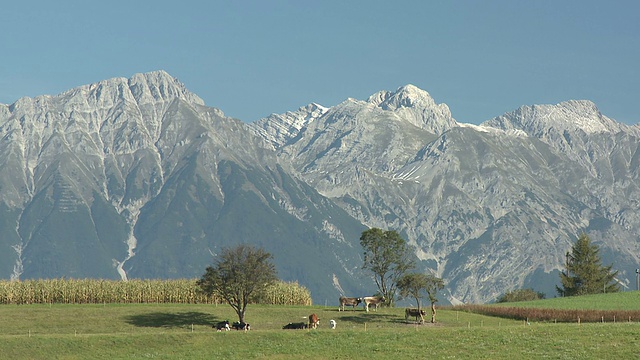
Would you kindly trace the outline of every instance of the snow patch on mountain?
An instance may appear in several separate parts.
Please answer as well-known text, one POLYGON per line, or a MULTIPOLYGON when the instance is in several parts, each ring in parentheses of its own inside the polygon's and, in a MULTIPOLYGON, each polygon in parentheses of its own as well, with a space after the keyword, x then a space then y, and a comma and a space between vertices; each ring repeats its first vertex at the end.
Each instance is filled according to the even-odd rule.
POLYGON ((509 136, 520 137, 525 137, 529 136, 522 130, 518 129, 512 129, 504 130, 492 127, 482 125, 478 125, 466 123, 458 123, 458 126, 464 128, 468 128, 472 129, 476 131, 487 133, 495 133, 493 134, 501 133, 509 136))
POLYGON ((248 125, 251 130, 259 136, 265 139, 272 145, 273 149, 278 149, 297 136, 301 130, 309 124, 327 113, 330 109, 316 103, 312 103, 302 107, 295 111, 290 111, 283 114, 271 114, 269 117, 261 119, 248 125))

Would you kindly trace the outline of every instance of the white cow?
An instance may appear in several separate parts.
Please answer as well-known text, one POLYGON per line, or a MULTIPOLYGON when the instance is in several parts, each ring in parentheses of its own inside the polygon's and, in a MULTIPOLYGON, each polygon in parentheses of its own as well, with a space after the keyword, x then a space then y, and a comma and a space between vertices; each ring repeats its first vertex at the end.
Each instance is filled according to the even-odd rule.
POLYGON ((381 304, 385 302, 385 297, 372 296, 370 297, 364 297, 362 301, 363 301, 365 308, 368 313, 369 309, 369 306, 372 305, 374 306, 374 310, 377 311, 377 309, 380 305, 381 304))

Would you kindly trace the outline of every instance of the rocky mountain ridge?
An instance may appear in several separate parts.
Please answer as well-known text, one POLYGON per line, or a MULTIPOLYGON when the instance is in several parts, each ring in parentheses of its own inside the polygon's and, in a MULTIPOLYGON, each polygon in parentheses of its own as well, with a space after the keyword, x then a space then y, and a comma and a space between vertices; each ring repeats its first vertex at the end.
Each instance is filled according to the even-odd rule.
POLYGON ((311 289, 316 303, 341 295, 373 293, 375 289, 370 279, 359 270, 362 260, 358 240, 361 230, 372 226, 397 230, 414 246, 421 271, 432 271, 445 280, 444 297, 451 302, 486 302, 513 288, 531 287, 552 297, 565 254, 580 231, 586 231, 603 250, 605 264, 615 262, 621 284, 631 287, 638 261, 639 201, 639 127, 621 124, 601 114, 591 101, 569 101, 554 105, 528 105, 479 125, 457 123, 446 105, 436 103, 427 92, 411 85, 373 94, 366 100, 348 99, 332 108, 314 104, 248 124, 225 117, 221 110, 205 106, 202 100, 166 72, 160 71, 78 87, 57 96, 27 97, 0 109, 0 213, 0 260, 0 276, 7 278, 52 277, 167 278, 200 276, 218 248, 244 241, 265 247, 274 254, 282 279, 298 281, 311 289))
POLYGON ((350 100, 332 108, 301 131, 301 136, 278 148, 279 158, 291 163, 303 179, 322 194, 331 198, 353 216, 366 225, 400 230, 415 247, 423 267, 443 277, 449 285, 451 301, 489 301, 510 288, 529 286, 553 296, 558 271, 562 269, 564 254, 580 231, 587 231, 603 249, 606 260, 620 265, 621 281, 626 287, 633 282, 631 270, 637 265, 638 201, 638 128, 618 123, 601 114, 593 103, 588 101, 569 101, 554 105, 526 106, 477 126, 455 122, 445 107, 424 99, 424 94, 407 85, 393 92, 380 92, 371 96, 367 102, 350 100), (404 99, 391 106, 371 106, 383 103, 389 99, 404 99), (434 115, 416 119, 427 113, 434 115))
POLYGON ((339 208, 291 175, 279 162, 270 145, 248 131, 244 123, 227 117, 219 110, 207 107, 178 81, 164 71, 135 75, 129 79, 118 78, 76 88, 59 95, 24 99, 0 109, 0 162, 4 171, 0 174, 0 230, 4 235, 0 241, 0 272, 4 278, 88 277, 109 278, 154 278, 199 277, 220 248, 241 242, 259 244, 283 260, 277 264, 282 278, 291 281, 297 280, 312 289, 315 299, 324 299, 335 291, 333 278, 347 291, 361 288, 363 279, 353 275, 355 253, 351 251, 363 226, 349 217, 339 208), (304 253, 317 254, 317 258, 305 259, 304 253))

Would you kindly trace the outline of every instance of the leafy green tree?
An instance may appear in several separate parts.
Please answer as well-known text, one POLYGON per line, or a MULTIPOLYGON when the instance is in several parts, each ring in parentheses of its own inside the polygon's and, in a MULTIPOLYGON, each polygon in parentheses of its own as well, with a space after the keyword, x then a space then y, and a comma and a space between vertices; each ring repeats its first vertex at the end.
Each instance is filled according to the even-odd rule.
POLYGON ((502 295, 497 299, 497 303, 511 302, 530 301, 543 299, 545 298, 545 294, 541 292, 537 292, 532 289, 515 289, 517 290, 510 291, 502 295))
POLYGON ((271 254, 261 249, 248 245, 240 245, 235 247, 222 250, 220 255, 215 260, 213 266, 207 267, 205 274, 196 283, 204 293, 209 294, 215 293, 225 300, 236 312, 240 322, 244 322, 246 307, 252 295, 257 295, 265 290, 277 280, 276 271, 271 254))
POLYGON ((418 311, 421 311, 421 299, 425 295, 428 297, 431 304, 432 317, 431 322, 435 324, 436 318, 436 313, 435 304, 437 301, 437 291, 445 287, 442 279, 436 277, 430 274, 416 273, 406 273, 399 279, 397 284, 400 295, 402 298, 413 297, 417 303, 418 311))
POLYGON ((611 270, 613 265, 607 266, 602 266, 601 260, 599 254, 599 249, 596 245, 592 244, 590 238, 583 232, 573 246, 571 252, 566 254, 567 258, 565 271, 560 273, 561 287, 555 286, 559 295, 570 296, 601 293, 617 292, 621 289, 614 277, 619 273, 611 270))
POLYGON ((363 269, 371 271, 380 293, 385 298, 388 305, 393 305, 397 286, 398 279, 408 271, 415 267, 415 255, 411 253, 410 249, 404 239, 395 231, 384 231, 378 228, 372 228, 361 233, 360 243, 364 250, 364 260, 363 269))

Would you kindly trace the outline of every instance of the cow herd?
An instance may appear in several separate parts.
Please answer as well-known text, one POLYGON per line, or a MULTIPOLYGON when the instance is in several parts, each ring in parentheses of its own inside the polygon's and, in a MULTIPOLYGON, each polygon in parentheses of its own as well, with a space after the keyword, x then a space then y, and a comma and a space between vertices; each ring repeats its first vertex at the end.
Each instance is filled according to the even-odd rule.
MULTIPOLYGON (((358 305, 362 304, 368 313, 370 307, 376 312, 378 307, 385 302, 385 298, 380 296, 360 297, 350 297, 340 296, 338 311, 345 311, 345 306, 351 306, 354 311, 358 305)), ((289 323, 283 326, 282 329, 315 329, 319 326, 320 320, 317 315, 314 313, 308 316, 308 322, 301 322, 289 323)), ((232 328, 238 330, 242 330, 246 331, 250 330, 250 325, 243 322, 235 322, 230 325, 228 320, 219 322, 213 326, 218 331, 228 331, 232 328)), ((405 319, 407 322, 410 317, 414 317, 416 322, 424 323, 424 319, 425 311, 420 309, 408 308, 405 311, 405 319)), ((329 321, 329 327, 334 330, 338 324, 333 319, 329 321)))
POLYGON ((364 304, 365 309, 368 313, 370 306, 373 306, 373 310, 376 311, 381 304, 385 302, 385 298, 380 296, 360 297, 356 298, 354 297, 348 297, 340 296, 339 301, 340 305, 338 310, 344 311, 346 305, 352 306, 353 311, 360 303, 364 304))
MULTIPOLYGON (((318 316, 314 313, 308 316, 308 323, 301 322, 293 323, 289 323, 281 328, 284 329, 316 329, 320 323, 318 316)), ((334 319, 329 320, 329 325, 330 329, 336 329, 337 323, 334 319)))
POLYGON ((250 324, 242 322, 235 322, 230 325, 228 320, 224 321, 219 322, 213 326, 218 332, 223 331, 230 331, 231 329, 232 328, 236 330, 241 330, 246 331, 250 330, 250 324))

